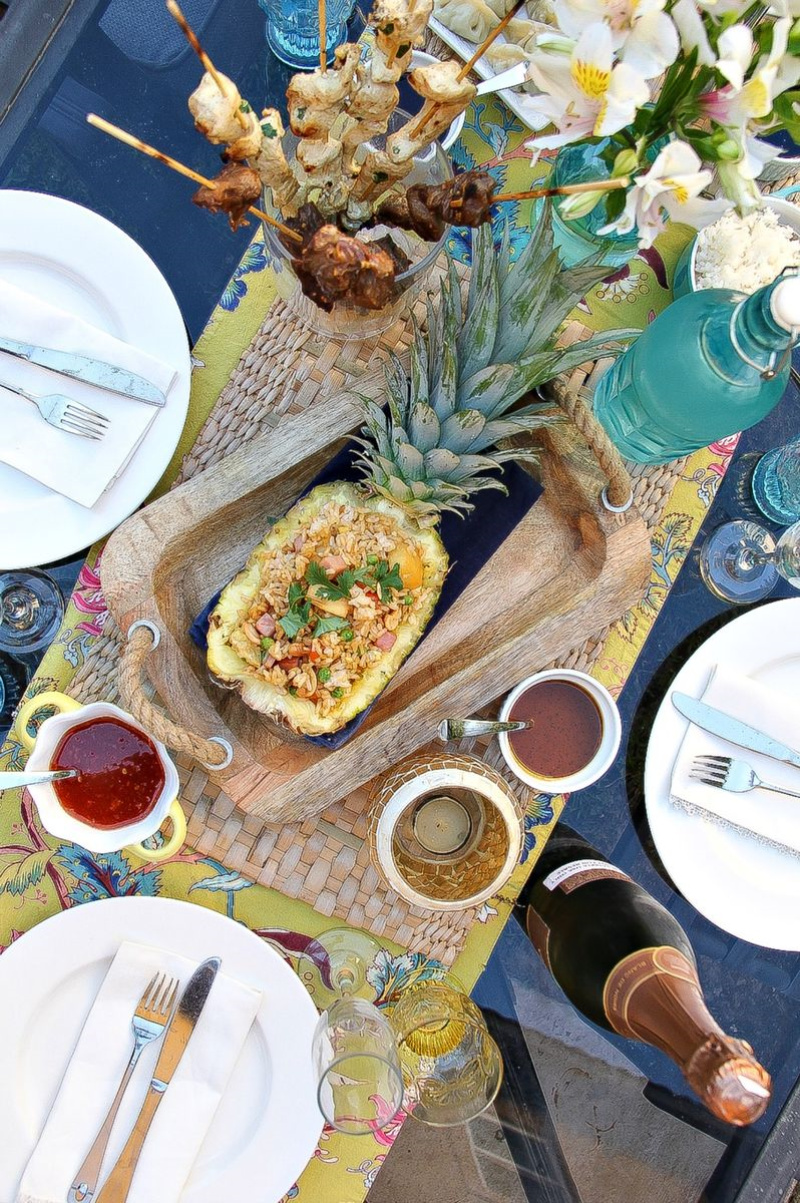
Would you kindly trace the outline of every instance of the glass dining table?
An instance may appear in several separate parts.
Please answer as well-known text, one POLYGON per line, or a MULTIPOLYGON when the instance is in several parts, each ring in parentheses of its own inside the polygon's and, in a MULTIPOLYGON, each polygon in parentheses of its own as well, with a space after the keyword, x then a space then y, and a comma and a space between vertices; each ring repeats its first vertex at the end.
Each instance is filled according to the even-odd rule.
MULTIPOLYGON (((664 904, 684 926, 695 949, 709 1007, 728 1032, 747 1038, 774 1076, 774 1098, 763 1119, 740 1131, 718 1122, 692 1098, 673 1064, 651 1048, 608 1035, 581 1018, 553 982, 518 924, 509 920, 473 993, 502 1049, 507 1074, 494 1109, 463 1128, 440 1130, 405 1124, 370 1192, 371 1203, 478 1203, 573 1203, 793 1203, 800 1198, 800 1156, 796 1136, 800 1114, 800 955, 776 952, 736 939, 700 915, 675 889, 654 848, 644 807, 643 772, 650 727, 673 675, 702 641, 740 612, 710 596, 698 570, 697 540, 673 584, 619 699, 624 729, 623 746, 612 769, 600 782, 570 798, 567 821, 664 904)), ((88 206, 123 228, 152 256, 175 293, 192 342, 198 337, 253 232, 230 230, 186 203, 186 183, 161 167, 95 135, 85 124, 84 113, 94 110, 181 158, 214 172, 214 151, 199 143, 184 108, 185 96, 196 83, 197 62, 159 0, 11 0, 0 6, 0 187, 47 192, 88 206)), ((244 94, 269 105, 282 97, 289 71, 265 50, 263 13, 254 0, 185 0, 186 15, 244 94)), ((799 433, 798 386, 793 382, 773 415, 744 435, 704 522, 702 535, 731 517, 754 516, 748 479, 760 454, 799 433)), ((46 567, 68 595, 82 562, 82 556, 46 567)), ((782 582, 771 598, 793 595, 782 582)))

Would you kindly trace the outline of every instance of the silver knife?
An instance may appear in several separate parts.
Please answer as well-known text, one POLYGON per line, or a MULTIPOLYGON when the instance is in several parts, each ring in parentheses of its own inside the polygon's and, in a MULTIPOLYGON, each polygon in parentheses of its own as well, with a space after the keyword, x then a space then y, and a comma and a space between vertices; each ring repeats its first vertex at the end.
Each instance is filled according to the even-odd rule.
POLYGON ((212 957, 200 964, 184 989, 175 1014, 164 1037, 152 1079, 137 1119, 125 1146, 96 1199, 96 1203, 125 1203, 144 1141, 161 1100, 181 1059, 211 990, 221 962, 219 957, 212 957))
POLYGON ((146 378, 102 361, 64 351, 45 348, 0 337, 0 350, 63 375, 90 383, 102 389, 128 396, 162 408, 166 403, 166 395, 146 378))
POLYGON ((671 700, 677 711, 695 725, 740 747, 762 754, 775 760, 785 762, 800 768, 800 753, 753 727, 697 699, 675 690, 671 695, 671 700))

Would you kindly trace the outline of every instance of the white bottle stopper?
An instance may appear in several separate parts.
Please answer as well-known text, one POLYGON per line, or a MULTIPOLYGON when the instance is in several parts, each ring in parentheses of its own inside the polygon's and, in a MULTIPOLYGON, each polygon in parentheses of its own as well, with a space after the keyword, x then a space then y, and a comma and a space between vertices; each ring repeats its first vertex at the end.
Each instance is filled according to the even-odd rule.
POLYGON ((770 297, 770 307, 772 315, 777 324, 787 331, 800 330, 800 276, 789 276, 778 282, 770 297))

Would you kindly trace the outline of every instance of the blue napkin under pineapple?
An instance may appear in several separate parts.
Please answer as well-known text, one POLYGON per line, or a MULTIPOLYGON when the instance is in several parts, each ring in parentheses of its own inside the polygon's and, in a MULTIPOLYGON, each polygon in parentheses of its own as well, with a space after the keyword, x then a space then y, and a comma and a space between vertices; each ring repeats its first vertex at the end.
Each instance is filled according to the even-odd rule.
MULTIPOLYGON (((508 496, 499 490, 485 490, 473 495, 474 509, 463 518, 444 511, 438 530, 450 558, 450 568, 440 597, 426 633, 432 629, 531 508, 543 491, 541 485, 526 471, 515 462, 507 462, 499 475, 508 490, 508 496)), ((357 444, 353 441, 345 445, 311 483, 303 495, 316 486, 342 480, 357 482, 364 477, 356 465, 357 444)), ((335 750, 348 741, 360 727, 372 707, 371 705, 338 731, 331 734, 305 737, 310 743, 335 750)), ((210 615, 223 591, 219 590, 190 626, 190 638, 204 651, 207 647, 207 635, 210 615)))

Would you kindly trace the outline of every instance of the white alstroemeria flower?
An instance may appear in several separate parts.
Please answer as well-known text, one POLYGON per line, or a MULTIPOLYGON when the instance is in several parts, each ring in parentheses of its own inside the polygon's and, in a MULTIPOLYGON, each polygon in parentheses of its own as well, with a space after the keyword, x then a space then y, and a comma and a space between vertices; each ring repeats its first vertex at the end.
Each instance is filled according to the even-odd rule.
POLYGON ((578 37, 588 26, 602 21, 611 29, 612 47, 617 51, 618 57, 647 79, 661 74, 677 57, 680 47, 678 33, 671 19, 664 11, 666 0, 556 0, 555 9, 560 28, 570 36, 578 37))
POLYGON ((704 114, 726 128, 743 130, 749 122, 760 120, 768 116, 773 107, 775 96, 786 88, 794 85, 800 77, 800 60, 786 54, 787 41, 791 22, 790 18, 781 18, 774 23, 772 46, 769 54, 760 59, 752 76, 739 87, 732 82, 723 88, 703 94, 699 99, 699 106, 704 114))
POLYGON ((713 66, 716 62, 716 56, 710 43, 704 22, 694 0, 678 0, 671 10, 671 16, 679 32, 682 49, 688 54, 697 48, 699 65, 713 66))
POLYGON ((717 164, 717 172, 723 192, 736 206, 738 210, 743 216, 760 206, 762 198, 757 181, 765 163, 775 156, 776 148, 760 141, 744 130, 737 138, 738 131, 731 131, 735 141, 739 142, 741 149, 740 158, 735 161, 722 161, 717 164))
POLYGON ((529 121, 538 130, 552 123, 559 129, 557 134, 538 138, 528 145, 533 149, 555 148, 591 136, 609 136, 633 122, 639 108, 649 101, 650 93, 645 79, 626 63, 614 63, 610 29, 604 22, 588 25, 580 36, 570 57, 535 52, 531 58, 528 74, 540 90, 540 94, 531 96, 525 110, 530 112, 529 121))
POLYGON ((712 172, 701 168, 701 160, 691 146, 679 140, 672 140, 659 154, 648 172, 637 177, 627 196, 625 208, 620 218, 599 230, 600 235, 614 232, 625 235, 637 228, 641 248, 649 248, 665 227, 667 218, 698 227, 713 221, 731 205, 726 201, 706 201, 698 195, 712 179, 712 172))
POLYGON ((720 56, 715 67, 731 85, 739 91, 743 88, 745 76, 753 59, 754 43, 750 29, 745 24, 735 24, 722 32, 718 39, 718 51, 720 56))

